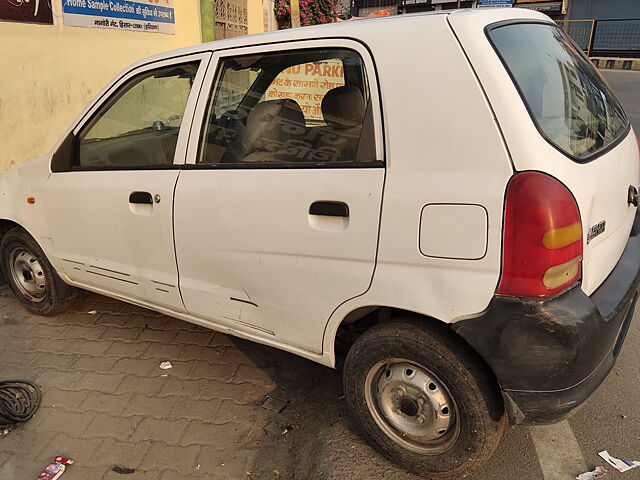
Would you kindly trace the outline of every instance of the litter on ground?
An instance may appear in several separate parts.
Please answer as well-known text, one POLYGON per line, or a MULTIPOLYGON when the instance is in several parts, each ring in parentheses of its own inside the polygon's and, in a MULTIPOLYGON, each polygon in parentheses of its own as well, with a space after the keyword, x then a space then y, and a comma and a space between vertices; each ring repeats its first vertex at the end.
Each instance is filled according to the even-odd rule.
POLYGON ((594 470, 580 474, 580 475, 576 476, 576 480, 596 480, 601 478, 605 476, 607 472, 603 467, 597 466, 594 470))
POLYGON ((38 480, 56 480, 60 478, 65 471, 68 465, 75 463, 71 459, 61 456, 57 456, 53 458, 52 463, 47 466, 36 478, 38 480))
POLYGON ((167 361, 164 361, 160 363, 159 367, 164 370, 171 369, 172 367, 172 366, 171 362, 167 361))
POLYGON ((640 466, 640 461, 635 461, 620 459, 616 458, 612 456, 605 450, 598 453, 598 455, 602 458, 614 468, 621 473, 634 468, 640 466))

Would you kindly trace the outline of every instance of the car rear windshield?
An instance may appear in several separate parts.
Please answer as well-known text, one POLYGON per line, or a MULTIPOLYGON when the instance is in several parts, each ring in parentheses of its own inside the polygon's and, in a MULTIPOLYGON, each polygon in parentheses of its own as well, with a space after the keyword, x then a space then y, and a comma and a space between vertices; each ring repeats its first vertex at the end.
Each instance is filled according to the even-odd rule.
POLYGON ((578 161, 588 160, 616 142, 627 129, 628 121, 619 103, 601 76, 587 58, 559 28, 553 25, 538 23, 520 23, 500 26, 489 31, 490 39, 517 86, 537 127, 545 138, 556 147, 578 161))

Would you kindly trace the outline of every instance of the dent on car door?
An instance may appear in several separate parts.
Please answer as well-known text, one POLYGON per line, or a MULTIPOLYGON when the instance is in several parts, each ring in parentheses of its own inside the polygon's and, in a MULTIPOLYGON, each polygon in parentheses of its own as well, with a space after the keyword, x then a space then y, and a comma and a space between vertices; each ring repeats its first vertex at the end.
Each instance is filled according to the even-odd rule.
POLYGON ((367 291, 374 268, 384 173, 379 131, 379 106, 372 64, 364 47, 350 41, 324 41, 234 50, 220 55, 205 82, 189 147, 188 162, 177 183, 175 202, 175 232, 181 291, 188 313, 268 341, 320 353, 324 327, 333 309, 342 302, 367 291))
POLYGON ((52 172, 47 185, 47 216, 61 272, 74 282, 88 288, 129 299, 177 310, 184 310, 178 290, 172 227, 173 193, 180 166, 184 161, 187 130, 181 126, 190 124, 196 102, 197 86, 202 80, 209 54, 157 63, 135 70, 115 85, 100 104, 91 109, 74 130, 69 140, 54 157, 52 172))

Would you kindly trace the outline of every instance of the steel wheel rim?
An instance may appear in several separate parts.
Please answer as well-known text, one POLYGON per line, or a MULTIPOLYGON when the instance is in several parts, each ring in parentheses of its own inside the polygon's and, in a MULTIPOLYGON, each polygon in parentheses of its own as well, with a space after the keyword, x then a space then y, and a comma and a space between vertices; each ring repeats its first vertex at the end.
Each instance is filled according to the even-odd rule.
POLYGON ((12 250, 9 256, 9 269, 15 285, 22 294, 31 301, 37 303, 43 301, 48 290, 45 272, 37 258, 32 252, 23 247, 17 247, 12 250))
POLYGON ((401 447, 418 454, 433 455, 442 453, 451 447, 458 438, 460 431, 459 413, 457 406, 445 384, 432 372, 426 367, 406 359, 394 358, 378 362, 369 371, 365 380, 365 397, 368 409, 377 426, 393 441, 401 447))

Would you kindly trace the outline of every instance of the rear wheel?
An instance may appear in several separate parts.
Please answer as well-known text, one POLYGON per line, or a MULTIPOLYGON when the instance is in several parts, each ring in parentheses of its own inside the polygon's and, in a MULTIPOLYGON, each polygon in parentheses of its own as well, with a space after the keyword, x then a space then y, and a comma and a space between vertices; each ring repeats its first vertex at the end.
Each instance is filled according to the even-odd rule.
POLYGON ((495 451, 504 429, 505 419, 504 410, 496 383, 480 359, 449 331, 411 319, 403 319, 377 325, 364 333, 354 344, 348 354, 344 369, 344 388, 347 401, 358 425, 366 438, 391 460, 413 472, 431 478, 457 478, 481 466, 495 451))
POLYGON ((4 235, 0 244, 0 253, 4 274, 16 297, 32 312, 42 315, 54 315, 66 309, 73 301, 77 290, 62 281, 48 261, 42 250, 32 237, 21 228, 14 228, 4 235))

